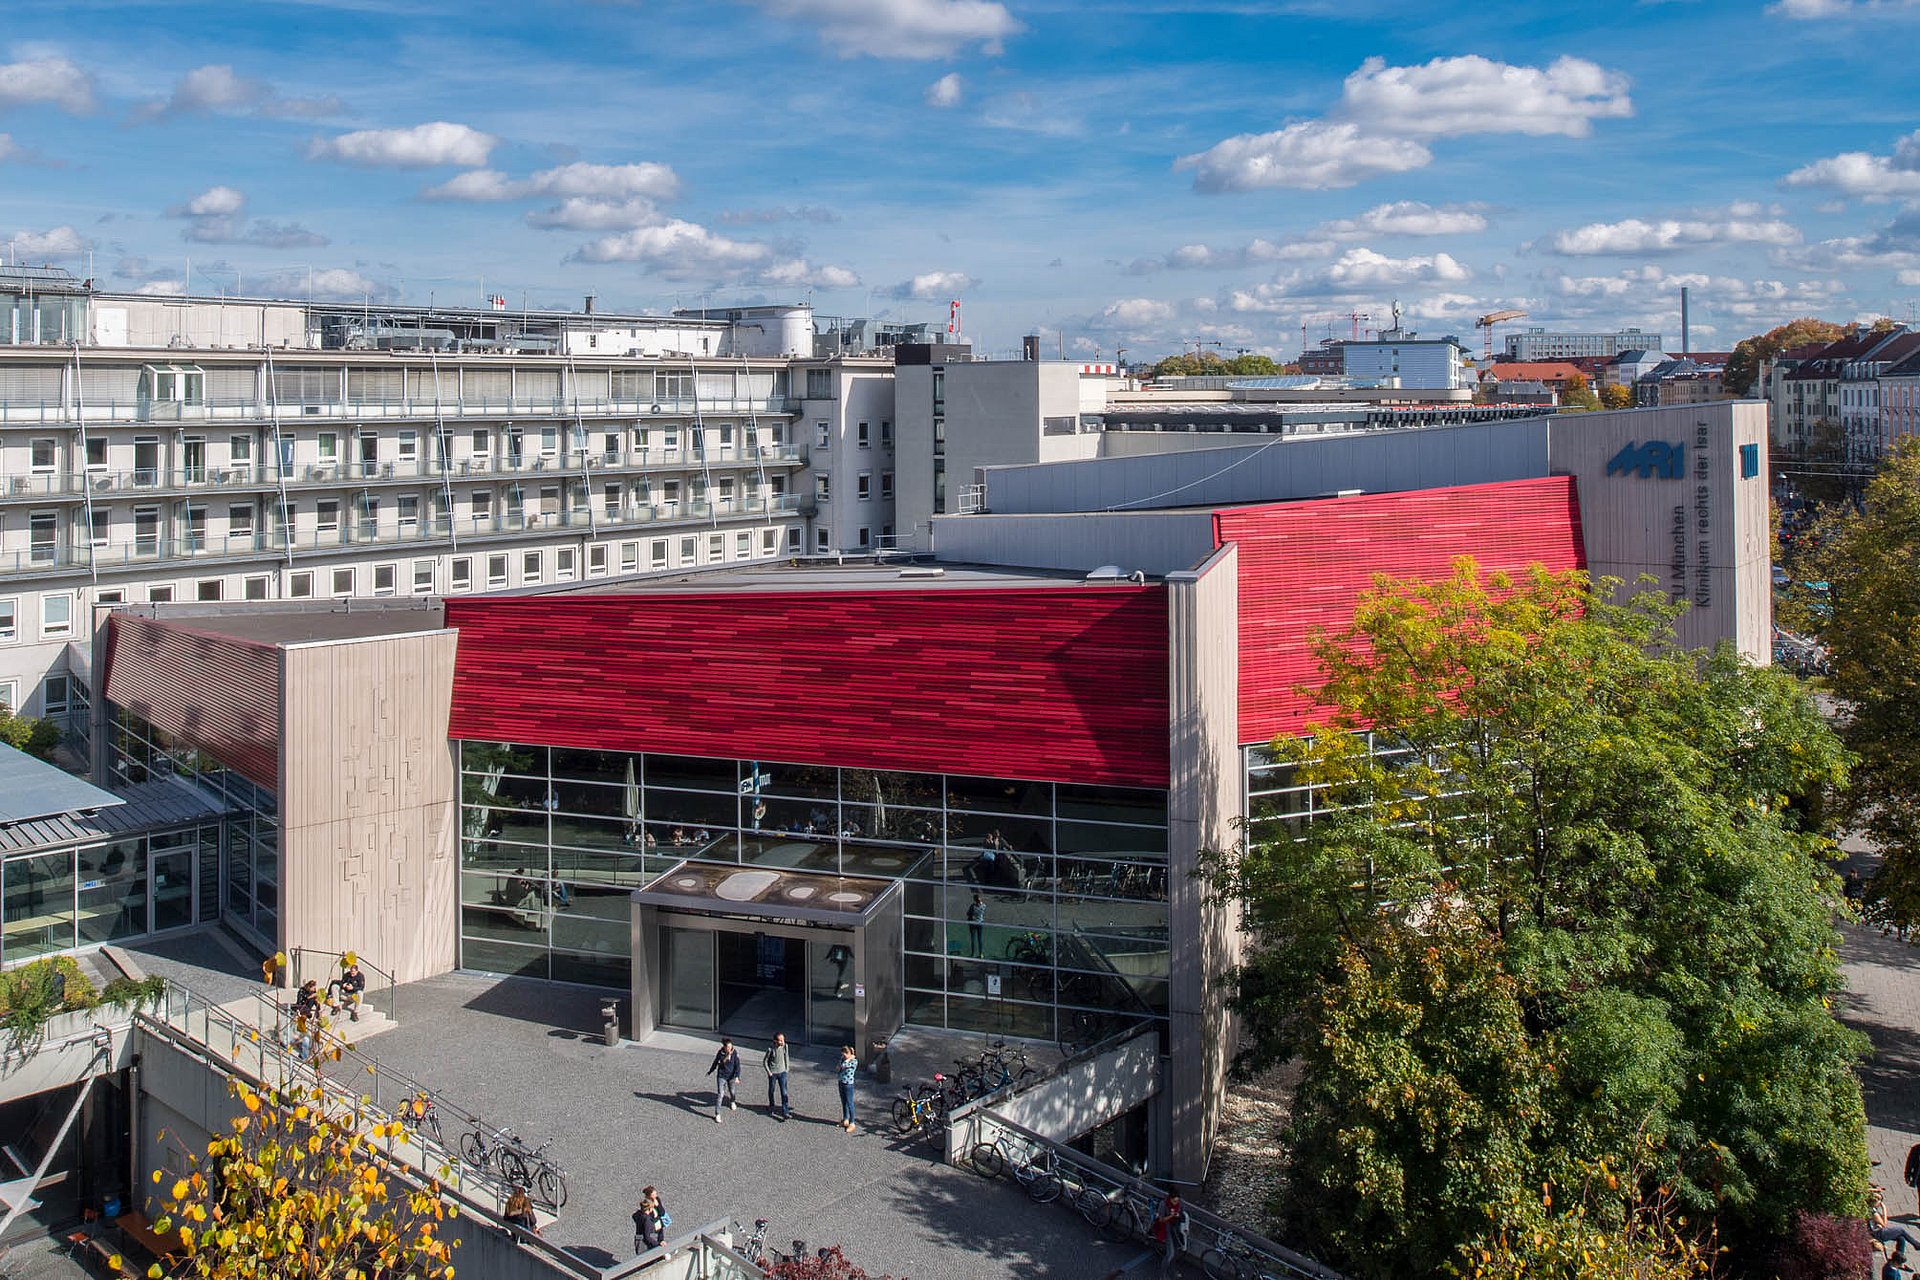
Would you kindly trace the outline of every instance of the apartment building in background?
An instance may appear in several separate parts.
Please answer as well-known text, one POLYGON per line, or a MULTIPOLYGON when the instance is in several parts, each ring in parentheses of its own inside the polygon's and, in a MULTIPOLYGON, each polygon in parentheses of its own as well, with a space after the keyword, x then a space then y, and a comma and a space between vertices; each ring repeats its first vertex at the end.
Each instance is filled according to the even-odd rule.
POLYGON ((1631 350, 1660 350, 1665 344, 1660 333, 1647 333, 1633 327, 1616 331, 1580 333, 1547 331, 1543 328, 1531 328, 1520 332, 1511 332, 1505 335, 1504 362, 1522 362, 1560 360, 1581 357, 1612 357, 1631 350))

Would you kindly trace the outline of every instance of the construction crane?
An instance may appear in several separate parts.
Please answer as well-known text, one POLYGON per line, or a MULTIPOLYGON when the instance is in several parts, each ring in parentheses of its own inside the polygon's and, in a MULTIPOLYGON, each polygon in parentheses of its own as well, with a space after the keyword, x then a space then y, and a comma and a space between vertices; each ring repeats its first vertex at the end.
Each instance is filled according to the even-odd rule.
POLYGON ((1493 328, 1497 324, 1526 317, 1528 313, 1523 310, 1510 309, 1497 311, 1481 316, 1475 323, 1475 327, 1483 330, 1483 363, 1491 364, 1492 359, 1493 328))

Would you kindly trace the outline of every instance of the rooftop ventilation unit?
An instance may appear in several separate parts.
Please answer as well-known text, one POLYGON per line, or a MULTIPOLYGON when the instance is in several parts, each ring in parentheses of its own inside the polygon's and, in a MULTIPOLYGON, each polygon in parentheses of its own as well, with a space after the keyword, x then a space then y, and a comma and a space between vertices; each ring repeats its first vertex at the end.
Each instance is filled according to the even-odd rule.
POLYGON ((926 566, 912 566, 900 569, 897 576, 902 579, 936 579, 945 577, 945 568, 926 566))
POLYGON ((1088 582, 1125 582, 1144 583, 1146 575, 1143 571, 1128 571, 1117 565, 1107 564, 1098 567, 1087 574, 1084 580, 1088 582))

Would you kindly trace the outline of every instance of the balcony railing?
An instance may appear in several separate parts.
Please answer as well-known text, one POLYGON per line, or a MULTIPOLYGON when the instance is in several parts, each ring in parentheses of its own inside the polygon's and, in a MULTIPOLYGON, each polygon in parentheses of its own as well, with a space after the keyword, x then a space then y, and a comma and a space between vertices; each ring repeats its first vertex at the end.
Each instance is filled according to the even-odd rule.
MULTIPOLYGON (((416 398, 308 401, 211 400, 201 403, 138 400, 87 401, 83 413, 89 423, 270 420, 277 413, 283 424, 314 419, 494 418, 520 416, 644 419, 693 416, 736 417, 754 414, 790 415, 798 403, 786 396, 713 398, 641 398, 573 399, 523 396, 481 397, 440 402, 416 398)), ((70 401, 0 400, 0 423, 72 423, 81 417, 70 401)))
POLYGON ((574 530, 594 530, 607 534, 626 529, 779 515, 800 510, 800 497, 789 494, 770 497, 665 501, 611 513, 578 508, 554 512, 505 513, 479 517, 423 517, 406 524, 382 524, 370 529, 346 520, 334 528, 294 530, 290 539, 284 530, 221 534, 185 533, 138 535, 125 542, 51 542, 0 552, 0 577, 69 573, 90 568, 117 569, 172 562, 188 562, 330 552, 363 547, 396 547, 449 543, 453 537, 478 539, 574 530))
MULTIPOLYGON (((590 480, 620 472, 665 470, 720 466, 742 467, 795 465, 805 460, 798 446, 764 445, 752 448, 731 446, 676 449, 577 450, 507 456, 475 456, 453 459, 446 465, 421 457, 374 461, 344 461, 296 464, 283 472, 288 486, 357 487, 376 482, 479 480, 496 476, 548 476, 590 480)), ((259 466, 145 468, 0 476, 0 501, 119 496, 179 490, 256 490, 279 487, 283 470, 272 464, 259 466)))

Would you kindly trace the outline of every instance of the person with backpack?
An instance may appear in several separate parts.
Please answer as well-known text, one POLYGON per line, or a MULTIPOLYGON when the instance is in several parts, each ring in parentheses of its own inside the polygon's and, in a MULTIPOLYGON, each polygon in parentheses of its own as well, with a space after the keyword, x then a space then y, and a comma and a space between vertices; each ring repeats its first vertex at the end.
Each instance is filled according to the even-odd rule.
POLYGON ((741 1072, 740 1057, 730 1038, 724 1038, 706 1074, 715 1076, 715 1108, 714 1119, 717 1124, 722 1122, 722 1108, 737 1109, 736 1084, 741 1072))
POLYGON ((1187 1221, 1182 1200, 1177 1191, 1169 1191, 1152 1225, 1151 1235, 1161 1258, 1160 1275, 1171 1276, 1176 1260, 1185 1249, 1187 1235, 1187 1221))
POLYGON ((768 1112, 784 1122, 792 1116, 789 1095, 789 1081, 790 1059, 788 1046, 784 1034, 777 1033, 772 1044, 765 1053, 763 1064, 768 1080, 768 1112), (776 1083, 779 1095, 779 1109, 776 1114, 774 1102, 776 1083))

